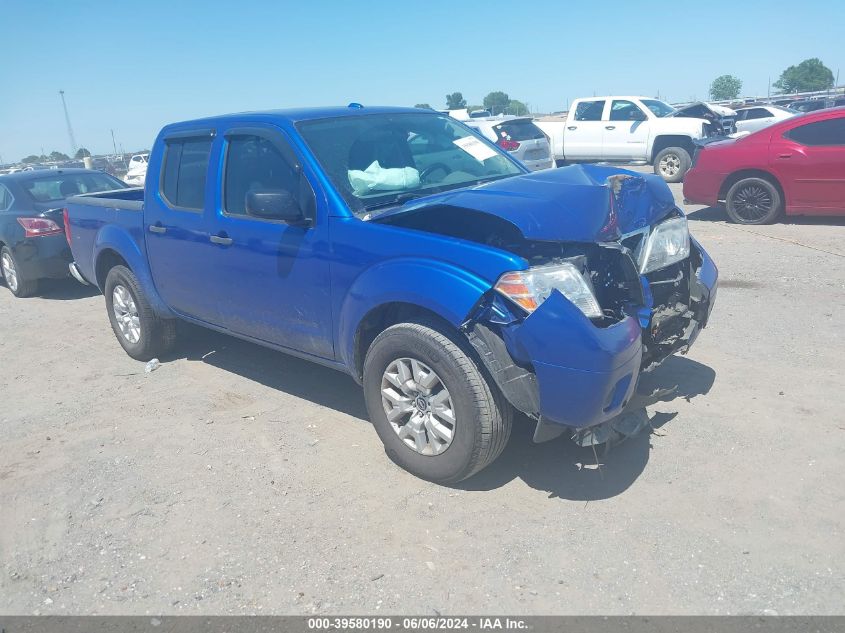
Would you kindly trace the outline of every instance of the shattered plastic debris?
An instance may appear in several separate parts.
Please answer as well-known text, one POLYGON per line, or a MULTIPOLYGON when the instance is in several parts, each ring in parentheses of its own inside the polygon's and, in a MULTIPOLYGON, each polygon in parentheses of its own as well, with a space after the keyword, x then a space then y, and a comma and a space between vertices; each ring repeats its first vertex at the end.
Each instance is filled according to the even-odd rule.
POLYGON ((161 365, 159 359, 153 357, 145 366, 145 373, 150 373, 158 369, 161 365))

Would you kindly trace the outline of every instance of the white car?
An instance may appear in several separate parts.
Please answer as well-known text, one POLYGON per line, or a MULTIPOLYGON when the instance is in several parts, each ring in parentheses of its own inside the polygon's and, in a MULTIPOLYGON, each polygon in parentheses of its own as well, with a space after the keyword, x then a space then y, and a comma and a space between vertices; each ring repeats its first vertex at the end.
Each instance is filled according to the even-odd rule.
POLYGON ((505 116, 476 117, 463 121, 467 126, 475 129, 486 138, 495 143, 525 165, 529 170, 534 171, 551 168, 555 166, 548 137, 529 117, 505 116))
POLYGON ((736 125, 737 131, 750 133, 755 132, 775 123, 795 116, 798 112, 778 106, 766 104, 742 108, 736 110, 737 114, 736 125))
POLYGON ((677 109, 657 99, 637 96, 608 96, 576 99, 566 117, 549 117, 534 121, 551 139, 554 158, 558 161, 592 162, 597 161, 622 162, 641 162, 652 164, 655 172, 668 182, 680 182, 691 165, 697 139, 723 134, 722 128, 705 119, 673 116, 677 109))
POLYGON ((137 154, 132 156, 129 162, 129 167, 127 172, 123 179, 125 183, 131 186, 138 187, 144 186, 149 158, 149 153, 137 154))

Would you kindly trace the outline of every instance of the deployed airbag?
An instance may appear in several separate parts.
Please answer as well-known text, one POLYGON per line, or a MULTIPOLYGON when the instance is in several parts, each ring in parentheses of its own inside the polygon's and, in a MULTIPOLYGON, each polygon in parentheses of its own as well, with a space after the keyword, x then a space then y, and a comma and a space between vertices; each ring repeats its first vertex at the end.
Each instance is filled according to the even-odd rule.
POLYGON ((355 195, 361 196, 380 191, 387 191, 408 190, 418 188, 420 184, 420 179, 418 170, 412 167, 392 168, 382 168, 378 161, 374 161, 366 170, 348 170, 348 177, 355 195))

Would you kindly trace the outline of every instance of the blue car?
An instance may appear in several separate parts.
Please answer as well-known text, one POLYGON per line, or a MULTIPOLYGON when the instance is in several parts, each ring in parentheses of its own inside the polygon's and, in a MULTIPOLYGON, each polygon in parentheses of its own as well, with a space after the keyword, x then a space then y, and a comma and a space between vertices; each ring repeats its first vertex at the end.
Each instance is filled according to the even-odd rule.
POLYGON ((26 171, 0 176, 0 271, 8 289, 17 297, 25 297, 36 293, 39 279, 68 277, 68 264, 72 261, 70 249, 64 234, 62 213, 65 199, 72 195, 126 188, 125 184, 105 173, 82 169, 26 171))
POLYGON ((576 166, 531 173, 512 156, 456 120, 431 110, 351 106, 237 114, 168 125, 153 145, 145 188, 69 198, 67 230, 74 257, 73 276, 102 289, 115 338, 129 355, 142 361, 163 355, 175 344, 178 318, 344 371, 363 385, 368 412, 389 456, 408 471, 437 482, 456 482, 480 471, 500 454, 508 439, 515 410, 533 420, 536 442, 569 432, 583 443, 598 443, 627 407, 643 370, 690 346, 710 316, 717 285, 717 269, 703 248, 689 235, 686 218, 660 178, 601 166, 576 166))

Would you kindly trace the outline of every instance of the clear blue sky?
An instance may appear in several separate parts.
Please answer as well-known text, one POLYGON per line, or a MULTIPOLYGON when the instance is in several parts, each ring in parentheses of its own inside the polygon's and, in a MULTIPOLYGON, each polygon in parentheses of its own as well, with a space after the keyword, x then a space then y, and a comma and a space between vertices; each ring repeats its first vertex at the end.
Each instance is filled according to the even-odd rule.
POLYGON ((840 0, 770 1, 759 9, 735 0, 670 3, 607 0, 602 2, 463 0, 318 0, 294 2, 262 0, 0 0, 2 70, 0 86, 0 154, 6 163, 43 150, 70 151, 58 90, 64 88, 77 143, 97 153, 112 151, 110 128, 127 152, 150 146, 159 128, 167 122, 218 113, 290 106, 340 104, 357 101, 367 104, 412 105, 421 101, 442 108, 446 92, 461 91, 470 104, 499 89, 541 111, 559 110, 577 96, 618 93, 657 95, 675 101, 706 97, 710 81, 721 73, 735 74, 744 81, 743 94, 766 94, 768 76, 774 81, 783 69, 808 57, 818 57, 845 81, 845 3, 840 0))

